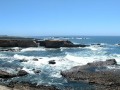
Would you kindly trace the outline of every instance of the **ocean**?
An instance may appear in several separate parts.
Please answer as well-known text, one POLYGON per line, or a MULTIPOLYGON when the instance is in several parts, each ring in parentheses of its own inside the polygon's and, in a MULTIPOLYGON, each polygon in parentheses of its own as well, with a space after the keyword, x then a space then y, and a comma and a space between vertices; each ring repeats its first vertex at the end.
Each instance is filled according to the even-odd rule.
MULTIPOLYGON (((46 85, 54 85, 63 90, 67 90, 64 88, 73 88, 70 90, 79 90, 82 88, 85 90, 86 87, 89 90, 89 88, 92 88, 93 86, 83 82, 74 82, 68 81, 60 75, 60 72, 71 68, 78 65, 84 65, 90 62, 97 61, 104 61, 107 59, 116 59, 117 63, 120 64, 120 46, 118 45, 120 42, 120 37, 118 36, 49 36, 43 37, 45 36, 40 37, 36 36, 38 37, 33 37, 39 39, 44 39, 44 40, 48 39, 61 40, 69 40, 75 44, 86 44, 91 46, 82 48, 81 47, 69 48, 62 47, 57 49, 51 48, 38 47, 34 48, 35 47, 24 48, 19 52, 20 51, 12 52, 9 51, 5 52, 0 52, 0 69, 4 69, 14 73, 15 72, 12 68, 23 67, 23 69, 30 73, 29 75, 21 77, 17 77, 7 80, 4 81, 0 80, 0 83, 8 83, 12 80, 13 81, 20 81, 18 82, 24 81, 28 81, 32 83, 34 83, 46 85), (37 74, 36 75, 33 71, 33 69, 40 70, 41 72, 37 74), (48 63, 51 60, 55 60, 56 64, 52 65, 48 63), (18 60, 24 60, 22 59, 29 60, 26 62, 21 62, 18 60), (34 57, 38 59, 38 61, 33 61, 34 57)), ((116 69, 120 68, 120 67, 116 67, 112 66, 114 67, 108 67, 108 69, 114 68, 116 69)), ((18 49, 20 47, 14 47, 14 49, 18 49)))

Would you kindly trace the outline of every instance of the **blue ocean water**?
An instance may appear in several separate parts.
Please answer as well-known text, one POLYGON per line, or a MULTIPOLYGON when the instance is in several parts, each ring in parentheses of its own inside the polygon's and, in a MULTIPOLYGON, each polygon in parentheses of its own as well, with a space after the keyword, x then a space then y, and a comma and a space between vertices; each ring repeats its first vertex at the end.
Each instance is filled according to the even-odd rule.
MULTIPOLYGON (((99 61, 104 61, 107 59, 116 59, 117 63, 120 64, 120 46, 118 45, 116 45, 120 43, 120 37, 118 36, 75 36, 47 36, 42 37, 35 37, 33 38, 42 39, 48 39, 65 40, 69 40, 76 44, 85 44, 90 45, 89 47, 81 48, 82 47, 70 48, 60 48, 56 49, 40 47, 33 48, 33 47, 26 48, 22 48, 22 50, 17 52, 0 52, 0 69, 5 69, 9 71, 14 72, 13 68, 14 69, 15 68, 24 67, 22 68, 30 73, 28 76, 14 78, 6 81, 4 82, 6 83, 10 82, 12 80, 16 81, 16 80, 20 82, 21 81, 28 81, 33 83, 49 85, 54 85, 60 88, 64 89, 65 87, 68 88, 72 88, 72 90, 79 90, 82 88, 92 88, 92 86, 82 82, 72 82, 68 81, 60 75, 60 72, 71 68, 72 67, 79 65, 84 65, 88 63, 88 62, 99 61), (47 63, 51 60, 55 60, 56 62, 56 64, 55 65, 51 65, 47 63), (42 71, 38 74, 35 74, 33 71, 33 69, 40 70, 42 71), (29 60, 26 62, 20 62, 20 60, 24 60, 22 59, 29 60), (37 57, 38 61, 34 61, 33 59, 37 57), (96 45, 96 44, 100 44, 101 45, 96 45)), ((108 69, 115 68, 117 67, 108 67, 108 69)), ((18 47, 15 47, 15 49, 18 49, 18 47)))

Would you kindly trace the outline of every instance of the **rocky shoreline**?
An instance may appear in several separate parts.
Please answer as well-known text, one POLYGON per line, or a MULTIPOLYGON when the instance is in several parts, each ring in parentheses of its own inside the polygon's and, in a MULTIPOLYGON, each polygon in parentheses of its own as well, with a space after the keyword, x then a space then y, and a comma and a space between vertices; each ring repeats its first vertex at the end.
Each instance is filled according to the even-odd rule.
MULTIPOLYGON (((28 82, 24 82, 14 81, 10 81, 10 82, 6 84, 7 83, 1 83, 0 86, 0 90, 60 90, 54 86, 42 85, 37 85, 37 83, 33 83, 35 84, 28 82)), ((19 77, 20 79, 20 77, 28 75, 29 73, 24 70, 21 69, 23 68, 18 68, 20 69, 16 69, 16 73, 14 73, 4 70, 0 70, 0 79, 2 79, 2 81, 6 80, 4 81, 11 79, 15 77, 19 77)), ((37 70, 33 70, 35 74, 39 73, 41 72, 37 70)))
MULTIPOLYGON (((120 90, 120 69, 109 69, 106 67, 111 66, 117 67, 118 65, 115 59, 111 59, 104 61, 100 61, 96 62, 88 63, 85 65, 76 66, 70 69, 71 70, 61 71, 60 75, 61 74, 63 78, 67 79, 67 80, 69 84, 69 81, 79 82, 79 81, 87 83, 89 85, 93 85, 94 89, 95 90, 102 90, 100 89, 107 90, 120 90)), ((84 48, 85 47, 89 47, 89 45, 75 44, 70 41, 66 40, 45 40, 31 39, 27 38, 27 39, 16 38, 8 39, 3 38, 1 39, 0 40, 0 51, 21 52, 22 48, 31 47, 39 47, 52 48, 69 47, 80 47, 84 48), (14 47, 19 47, 17 48, 12 48, 14 47)), ((7 85, 1 84, 0 86, 0 90, 60 90, 54 86, 50 86, 33 84, 29 82, 12 82, 12 81, 7 85)), ((14 68, 14 73, 4 70, 0 70, 0 79, 7 80, 16 77, 23 77, 28 75, 30 74, 26 71, 21 68, 23 67, 17 67, 19 68, 14 68)), ((50 65, 54 65, 57 63, 56 60, 51 60, 47 62, 50 65)), ((33 70, 34 74, 38 74, 41 73, 41 70, 37 69, 39 70, 33 68, 33 70)), ((21 63, 23 62, 27 62, 30 60, 22 59, 17 60, 21 63)), ((90 44, 93 46, 103 47, 103 45, 99 44, 90 44)), ((36 62, 40 60, 37 58, 34 58, 31 60, 36 62)), ((75 90, 73 89, 64 89, 67 90, 75 90)))
POLYGON ((60 90, 58 89, 54 86, 48 86, 42 85, 32 84, 28 82, 23 82, 21 83, 13 83, 15 84, 11 83, 13 84, 8 86, 6 85, 0 85, 0 90, 60 90))
POLYGON ((86 64, 88 65, 78 66, 74 67, 69 70, 63 71, 62 70, 61 75, 67 79, 69 81, 82 81, 87 83, 90 84, 94 85, 95 89, 96 90, 102 90, 100 89, 109 90, 120 90, 120 70, 112 69, 110 70, 105 67, 110 66, 117 66, 117 64, 115 60, 116 59, 110 59, 110 60, 95 62, 86 64))
POLYGON ((11 39, 10 37, 6 37, 4 38, 0 38, 0 47, 37 47, 42 46, 46 48, 53 48, 68 47, 86 47, 90 45, 77 44, 73 44, 71 41, 65 40, 41 40, 33 38, 15 38, 15 37, 11 39))

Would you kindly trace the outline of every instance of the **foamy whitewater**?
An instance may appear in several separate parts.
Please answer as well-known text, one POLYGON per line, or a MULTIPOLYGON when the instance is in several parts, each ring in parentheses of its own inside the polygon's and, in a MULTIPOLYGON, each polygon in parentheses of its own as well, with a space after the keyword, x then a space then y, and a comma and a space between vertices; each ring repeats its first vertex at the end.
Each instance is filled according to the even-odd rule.
MULTIPOLYGON (((62 88, 63 87, 80 87, 80 85, 78 85, 78 83, 69 82, 60 75, 60 72, 71 68, 72 67, 79 65, 84 65, 88 63, 89 62, 100 61, 104 61, 107 59, 116 59, 119 65, 120 63, 120 46, 118 45, 120 42, 120 37, 97 37, 93 36, 89 37, 76 37, 78 36, 73 37, 73 36, 68 37, 64 37, 60 36, 62 37, 36 37, 34 38, 43 39, 54 39, 61 40, 59 39, 65 40, 69 40, 76 44, 85 44, 90 45, 89 47, 81 48, 82 47, 71 48, 67 48, 51 49, 47 49, 43 47, 31 48, 33 47, 26 48, 22 48, 22 50, 21 51, 11 52, 0 52, 0 68, 5 69, 6 69, 10 72, 14 72, 13 67, 17 68, 19 67, 23 67, 23 69, 30 73, 30 75, 18 78, 14 78, 11 80, 28 81, 34 83, 40 84, 51 85, 55 85, 62 88), (52 65, 48 63, 51 60, 55 60, 56 64, 52 65), (38 70, 42 71, 41 72, 37 74, 34 73, 33 69, 38 70), (25 60, 28 62, 20 62, 20 60, 25 60), (39 60, 37 61, 33 60, 35 59, 39 60), (99 44, 101 45, 96 45, 99 44)), ((117 69, 120 67, 108 67, 108 69, 112 69, 113 68, 117 69)), ((20 49, 17 47, 13 49, 20 49)))

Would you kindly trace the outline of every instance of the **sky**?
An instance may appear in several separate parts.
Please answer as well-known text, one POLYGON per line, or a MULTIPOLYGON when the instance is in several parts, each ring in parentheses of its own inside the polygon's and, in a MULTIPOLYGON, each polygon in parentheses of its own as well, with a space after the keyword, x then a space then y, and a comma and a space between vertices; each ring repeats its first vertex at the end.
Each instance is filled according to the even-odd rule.
POLYGON ((23 36, 48 36, 67 35, 77 35, 96 36, 120 36, 120 0, 0 0, 0 35, 4 35, 23 36))

